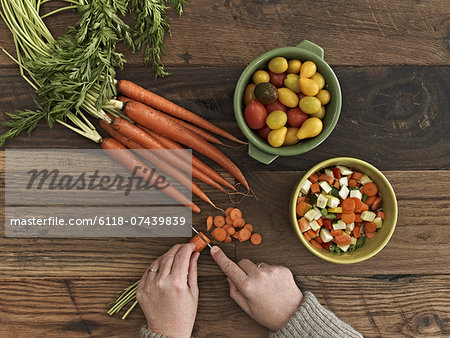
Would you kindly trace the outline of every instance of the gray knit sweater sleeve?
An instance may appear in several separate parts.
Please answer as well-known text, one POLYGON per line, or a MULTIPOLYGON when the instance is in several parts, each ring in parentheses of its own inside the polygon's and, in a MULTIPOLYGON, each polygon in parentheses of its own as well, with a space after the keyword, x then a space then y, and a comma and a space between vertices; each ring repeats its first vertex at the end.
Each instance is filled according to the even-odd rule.
POLYGON ((302 303, 295 314, 290 319, 282 328, 275 332, 270 333, 271 338, 305 337, 312 338, 357 338, 364 337, 349 325, 343 322, 331 312, 322 306, 311 292, 305 292, 302 303))
MULTIPOLYGON (((305 292, 302 303, 297 311, 283 327, 277 331, 269 333, 271 338, 286 338, 297 337, 320 338, 359 338, 364 337, 350 326, 339 319, 331 312, 323 307, 311 292, 305 292)), ((140 332, 140 338, 167 338, 166 336, 151 332, 144 325, 140 332)))

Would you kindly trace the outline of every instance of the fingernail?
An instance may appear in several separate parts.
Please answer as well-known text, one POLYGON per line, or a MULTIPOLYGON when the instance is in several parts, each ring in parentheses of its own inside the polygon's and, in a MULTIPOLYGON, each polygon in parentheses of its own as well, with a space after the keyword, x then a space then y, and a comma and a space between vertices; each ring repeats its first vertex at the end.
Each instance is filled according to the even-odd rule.
POLYGON ((220 250, 218 246, 213 246, 210 250, 211 253, 216 253, 220 250))

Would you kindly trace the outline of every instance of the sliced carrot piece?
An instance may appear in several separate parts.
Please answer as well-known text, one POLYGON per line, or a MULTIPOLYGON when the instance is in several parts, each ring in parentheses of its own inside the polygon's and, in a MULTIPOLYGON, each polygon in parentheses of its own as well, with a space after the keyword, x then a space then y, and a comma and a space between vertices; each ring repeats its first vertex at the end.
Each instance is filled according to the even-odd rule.
POLYGON ((233 228, 234 229, 232 225, 228 224, 226 224, 222 227, 226 232, 229 228, 233 228))
POLYGON ((329 184, 332 185, 334 180, 335 179, 327 175, 323 174, 319 176, 319 181, 325 181, 329 184))
POLYGON ((324 219, 320 218, 316 221, 320 226, 323 226, 323 220, 324 219))
POLYGON ((254 233, 251 235, 250 242, 254 245, 260 245, 262 241, 262 236, 258 233, 254 233))
POLYGON ((234 220, 238 218, 242 218, 242 213, 240 209, 236 208, 235 208, 230 212, 230 216, 232 220, 234 220))
POLYGON ((249 240, 251 236, 251 232, 244 228, 238 232, 239 234, 239 241, 242 242, 249 240))
POLYGON ((314 174, 310 176, 309 181, 313 183, 317 183, 319 179, 319 176, 316 174, 314 174))
POLYGON ((210 231, 212 227, 213 223, 213 218, 212 216, 208 216, 207 219, 207 231, 210 231))
POLYGON ((358 223, 363 222, 363 220, 361 218, 361 214, 357 213, 355 215, 355 221, 353 222, 358 223))
POLYGON ((345 234, 344 234, 340 236, 336 236, 334 239, 334 242, 338 245, 342 246, 351 244, 351 237, 349 235, 345 234))
POLYGON ((373 182, 369 182, 364 185, 362 189, 362 193, 363 193, 370 197, 370 196, 374 196, 378 193, 378 189, 377 185, 373 182))
POLYGON ((331 230, 331 235, 335 237, 338 236, 342 235, 342 230, 331 230))
POLYGON ((382 197, 380 196, 378 197, 377 197, 373 203, 372 202, 371 209, 375 211, 380 205, 382 201, 382 197))
POLYGON ((228 209, 227 207, 225 211, 227 216, 229 216, 231 211, 233 210, 233 207, 228 207, 228 209))
POLYGON ((251 232, 253 232, 253 226, 250 224, 245 224, 244 228, 250 231, 251 232))
POLYGON ((245 223, 245 219, 241 218, 237 219, 236 218, 233 222, 233 227, 242 227, 244 226, 246 222, 245 223))
POLYGON ((340 184, 338 180, 335 180, 334 184, 333 182, 333 186, 337 189, 341 188, 340 187, 340 184))
POLYGON ((350 213, 354 211, 355 209, 356 204, 354 200, 350 198, 346 198, 348 199, 343 200, 341 204, 342 209, 344 213, 350 213))
POLYGON ((219 228, 225 225, 225 220, 224 216, 218 215, 219 216, 215 216, 213 222, 214 225, 219 228))
POLYGON ((320 193, 320 187, 318 183, 313 183, 315 184, 312 184, 310 188, 312 193, 318 193, 316 194, 320 193))
POLYGON ((314 239, 310 241, 311 244, 318 249, 320 249, 321 251, 322 247, 321 244, 316 240, 318 239, 314 239))
POLYGON ((308 222, 305 217, 303 217, 298 220, 298 224, 301 231, 304 232, 310 227, 308 222))
POLYGON ((225 240, 224 239, 224 243, 230 243, 232 240, 231 236, 227 236, 225 240))
POLYGON ((225 240, 227 236, 227 232, 223 229, 219 227, 220 228, 215 228, 211 233, 211 234, 213 237, 215 239, 220 242, 223 242, 225 240))
POLYGON ((230 216, 226 216, 226 220, 225 218, 226 222, 226 224, 228 224, 232 225, 233 223, 233 221, 230 216))
POLYGON ((365 202, 367 205, 372 205, 376 198, 376 196, 370 196, 372 197, 368 197, 365 202))
POLYGON ((305 196, 298 196, 297 200, 297 204, 301 202, 303 202, 307 199, 306 198, 305 196))
POLYGON ((306 212, 311 208, 311 205, 305 202, 301 202, 297 204, 296 209, 297 215, 300 215, 298 216, 303 217, 306 212))
POLYGON ((379 217, 383 220, 385 220, 385 213, 382 211, 378 211, 376 215, 376 217, 379 217))
POLYGON ((376 232, 377 228, 376 224, 372 222, 365 222, 364 225, 365 223, 365 228, 366 232, 376 232))
POLYGON ((235 230, 233 227, 230 227, 226 230, 229 235, 231 235, 235 234, 236 231, 235 230))
POLYGON ((360 226, 355 226, 355 228, 353 230, 353 235, 357 240, 360 236, 361 238, 360 227, 360 226))
POLYGON ((341 217, 342 221, 347 224, 351 223, 355 221, 356 217, 355 213, 351 212, 352 213, 343 213, 341 217))
POLYGON ((363 176, 363 174, 359 172, 355 172, 357 171, 353 172, 352 177, 351 175, 352 179, 358 180, 356 181, 360 181, 363 176))
POLYGON ((196 249, 193 251, 200 252, 206 248, 207 244, 205 242, 209 243, 211 242, 209 238, 201 232, 198 233, 200 234, 195 235, 192 239, 191 237, 190 243, 194 243, 196 245, 196 249), (201 235, 201 239, 200 237, 201 235), (203 241, 202 239, 203 237, 203 241))
POLYGON ((318 237, 316 237, 315 240, 321 244, 323 243, 323 241, 320 236, 318 237))
POLYGON ((304 233, 304 235, 307 239, 309 241, 315 237, 315 232, 310 229, 309 231, 308 229, 308 231, 304 233))
POLYGON ((361 211, 368 211, 369 209, 369 207, 366 203, 362 202, 361 211))
POLYGON ((369 239, 373 238, 373 237, 375 234, 375 232, 366 232, 365 234, 369 239))
POLYGON ((348 179, 348 185, 351 187, 356 187, 358 182, 354 179, 350 179, 349 181, 348 179))
POLYGON ((361 200, 355 197, 350 198, 355 202, 355 212, 361 212, 362 202, 361 200))

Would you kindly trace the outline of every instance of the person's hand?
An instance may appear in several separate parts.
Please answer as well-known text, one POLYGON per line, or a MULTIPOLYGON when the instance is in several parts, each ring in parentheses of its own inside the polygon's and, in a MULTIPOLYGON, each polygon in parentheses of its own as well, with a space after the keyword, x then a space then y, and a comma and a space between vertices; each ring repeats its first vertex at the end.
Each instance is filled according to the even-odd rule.
POLYGON ((192 332, 197 310, 198 302, 197 267, 197 261, 200 254, 194 251, 195 245, 191 243, 175 245, 166 253, 154 261, 143 275, 139 283, 137 291, 137 300, 144 313, 147 321, 148 329, 153 332, 172 337, 190 337, 192 332))
POLYGON ((300 290, 295 283, 293 276, 290 270, 286 267, 269 265, 264 263, 259 265, 259 267, 247 259, 243 259, 237 264, 228 258, 220 248, 214 246, 210 251, 213 258, 226 275, 230 286, 230 296, 245 312, 262 325, 273 331, 280 329, 290 318, 296 311, 302 300, 303 296, 300 290))

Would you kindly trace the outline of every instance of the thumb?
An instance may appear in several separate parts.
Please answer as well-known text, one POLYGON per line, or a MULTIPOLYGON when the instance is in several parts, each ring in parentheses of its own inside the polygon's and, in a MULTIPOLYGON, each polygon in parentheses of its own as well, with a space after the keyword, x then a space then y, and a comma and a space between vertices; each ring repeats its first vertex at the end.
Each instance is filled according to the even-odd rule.
POLYGON ((238 265, 228 258, 224 252, 217 246, 213 246, 210 251, 211 256, 217 264, 222 270, 229 279, 239 288, 242 284, 247 278, 246 274, 238 265))
POLYGON ((233 282, 233 281, 228 278, 227 277, 228 284, 229 282, 230 292, 230 296, 244 311, 248 314, 250 314, 250 309, 246 299, 241 293, 233 282))

